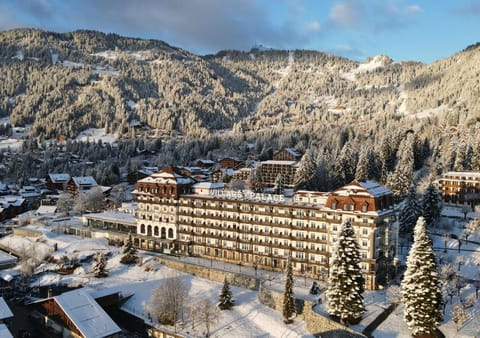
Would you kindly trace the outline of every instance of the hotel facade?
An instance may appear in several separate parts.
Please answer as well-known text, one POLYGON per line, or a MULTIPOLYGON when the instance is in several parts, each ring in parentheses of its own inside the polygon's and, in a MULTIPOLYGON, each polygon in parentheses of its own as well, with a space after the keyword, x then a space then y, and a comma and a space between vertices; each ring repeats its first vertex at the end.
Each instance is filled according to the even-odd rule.
POLYGON ((328 278, 332 255, 342 222, 350 221, 354 228, 362 257, 361 266, 364 272, 366 289, 374 289, 384 283, 385 275, 391 265, 396 252, 396 237, 395 208, 391 191, 374 182, 353 182, 332 192, 325 193, 309 191, 297 191, 291 198, 282 195, 258 194, 247 191, 225 191, 224 184, 207 182, 197 183, 189 177, 182 175, 173 167, 167 168, 137 182, 134 193, 137 197, 137 232, 135 236, 136 244, 142 248, 163 252, 195 256, 273 271, 283 271, 290 256, 293 263, 294 273, 322 280, 328 278))

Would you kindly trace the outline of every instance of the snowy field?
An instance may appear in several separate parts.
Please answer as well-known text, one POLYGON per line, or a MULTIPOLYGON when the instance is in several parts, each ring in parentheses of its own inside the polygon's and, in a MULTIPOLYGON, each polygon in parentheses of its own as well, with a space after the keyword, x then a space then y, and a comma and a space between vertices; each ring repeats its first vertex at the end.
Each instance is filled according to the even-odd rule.
POLYGON ((104 128, 90 128, 88 129, 83 131, 77 136, 75 140, 80 141, 87 142, 85 141, 94 142, 98 142, 98 140, 100 140, 104 143, 114 143, 118 138, 118 134, 116 133, 113 134, 111 133, 106 134, 104 128))
MULTIPOLYGON (((120 263, 121 253, 121 248, 108 245, 107 239, 84 239, 74 236, 46 232, 43 236, 36 238, 27 238, 15 236, 10 236, 0 239, 0 244, 7 246, 18 251, 32 254, 40 258, 50 255, 59 261, 64 256, 78 259, 82 264, 70 275, 60 275, 51 271, 59 267, 54 263, 44 263, 37 267, 35 271, 40 276, 32 281, 32 285, 44 286, 49 285, 64 284, 74 287, 82 285, 86 291, 92 294, 100 294, 112 291, 119 291, 126 296, 134 294, 123 306, 124 310, 144 319, 148 322, 148 313, 145 307, 159 281, 177 272, 155 261, 154 257, 141 251, 142 265, 124 265, 120 263), (92 273, 93 263, 91 259, 96 252, 102 252, 110 256, 107 265, 109 276, 105 278, 95 278, 92 273), (52 250, 56 243, 57 251, 52 250)), ((312 337, 307 331, 304 321, 298 318, 293 324, 284 325, 281 313, 273 310, 260 303, 257 298, 257 292, 231 286, 235 301, 235 305, 232 310, 221 311, 219 320, 211 326, 211 337, 312 337)), ((221 290, 222 284, 187 274, 179 273, 189 288, 188 303, 193 303, 202 299, 207 298, 216 303, 221 290)), ((180 325, 177 331, 196 337, 204 336, 205 327, 197 322, 193 331, 190 323, 187 319, 185 325, 180 325)), ((20 266, 14 269, 2 271, 2 275, 20 273, 20 266)))

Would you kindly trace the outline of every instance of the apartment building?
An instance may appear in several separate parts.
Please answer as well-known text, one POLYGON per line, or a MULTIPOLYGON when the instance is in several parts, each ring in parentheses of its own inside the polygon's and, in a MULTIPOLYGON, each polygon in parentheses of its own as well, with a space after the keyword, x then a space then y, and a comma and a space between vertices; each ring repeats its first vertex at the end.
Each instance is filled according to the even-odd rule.
POLYGON ((290 198, 282 195, 258 194, 248 191, 226 191, 223 184, 202 182, 198 184, 169 167, 163 171, 138 181, 134 192, 137 196, 137 244, 143 248, 189 255, 281 272, 285 267, 289 256, 293 261, 294 272, 322 280, 328 277, 331 256, 342 222, 349 220, 354 226, 362 258, 361 265, 365 274, 367 289, 376 289, 387 264, 391 264, 395 251, 394 203, 390 190, 373 182, 353 182, 332 192, 327 193, 300 191, 290 198))
POLYGON ((480 203, 480 172, 467 171, 459 172, 452 171, 443 174, 441 177, 434 182, 438 189, 445 203, 470 205, 472 208, 480 203))

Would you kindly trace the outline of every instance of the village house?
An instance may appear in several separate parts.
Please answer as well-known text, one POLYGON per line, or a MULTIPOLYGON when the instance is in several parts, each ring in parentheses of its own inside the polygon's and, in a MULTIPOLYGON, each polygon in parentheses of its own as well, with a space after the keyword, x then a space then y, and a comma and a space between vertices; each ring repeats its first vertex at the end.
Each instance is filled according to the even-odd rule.
POLYGON ((48 174, 47 178, 46 179, 46 187, 52 190, 57 190, 61 191, 65 190, 66 187, 70 179, 70 175, 66 173, 60 173, 56 174, 48 174))
POLYGON ((65 337, 81 337, 88 338, 92 337, 105 338, 114 338, 118 337, 122 330, 117 325, 91 295, 81 289, 77 289, 60 295, 37 301, 29 306, 34 309, 32 315, 34 319, 39 321, 44 325, 50 328, 55 332, 65 337))
POLYGON ((71 177, 67 185, 68 192, 69 192, 74 195, 78 193, 79 192, 85 192, 90 190, 94 187, 97 187, 98 185, 95 179, 91 176, 86 176, 84 177, 71 177))
POLYGON ((286 149, 274 151, 272 157, 273 160, 282 161, 300 161, 302 157, 301 153, 292 148, 284 148, 286 149))

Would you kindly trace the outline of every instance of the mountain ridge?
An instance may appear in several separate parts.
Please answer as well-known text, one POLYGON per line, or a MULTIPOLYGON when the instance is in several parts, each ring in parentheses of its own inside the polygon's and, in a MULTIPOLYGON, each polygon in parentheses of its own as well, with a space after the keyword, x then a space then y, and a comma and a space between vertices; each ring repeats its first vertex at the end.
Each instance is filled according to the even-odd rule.
POLYGON ((220 129, 247 130, 260 130, 280 125, 293 128, 298 122, 331 123, 381 119, 385 114, 402 118, 434 116, 437 111, 480 111, 475 83, 480 68, 474 61, 477 48, 469 47, 449 57, 427 64, 409 61, 394 62, 387 56, 376 56, 363 63, 319 51, 299 50, 252 50, 248 52, 227 50, 204 56, 194 54, 159 40, 124 37, 117 34, 86 30, 63 33, 48 32, 37 29, 19 29, 0 33, 0 66, 7 79, 0 87, 0 116, 9 116, 12 124, 20 126, 31 125, 30 136, 49 139, 61 136, 74 137, 84 130, 91 127, 119 130, 121 134, 128 133, 130 121, 137 120, 150 128, 181 132, 187 135, 198 136, 210 134, 220 129), (460 86, 448 85, 459 81, 466 85, 460 86))

